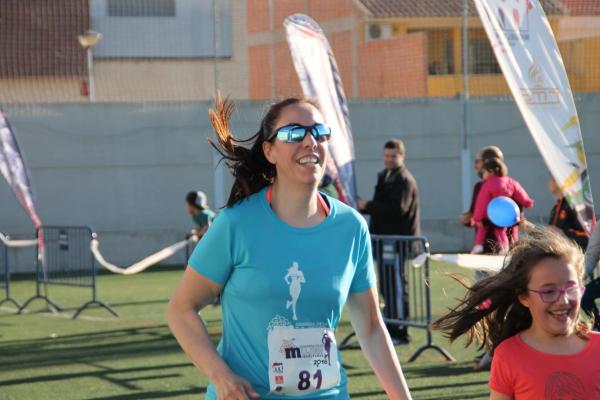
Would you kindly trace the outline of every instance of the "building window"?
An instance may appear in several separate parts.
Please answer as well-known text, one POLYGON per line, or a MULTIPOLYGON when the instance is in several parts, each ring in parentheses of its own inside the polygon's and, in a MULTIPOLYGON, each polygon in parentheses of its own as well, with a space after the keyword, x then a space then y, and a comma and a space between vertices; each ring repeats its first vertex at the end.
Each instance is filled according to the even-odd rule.
POLYGON ((499 74, 501 71, 492 48, 487 38, 485 39, 475 39, 469 41, 469 73, 474 74, 499 74))
POLYGON ((215 9, 213 0, 89 0, 91 29, 103 34, 103 38, 94 49, 94 58, 155 58, 160 59, 179 58, 228 57, 232 56, 232 29, 230 1, 216 1, 218 16, 214 16, 215 9), (215 40, 217 40, 217 54, 215 54, 215 40), (213 27, 216 19, 218 27, 213 27))
POLYGON ((176 17, 175 0, 108 0, 108 16, 113 17, 176 17))
POLYGON ((429 75, 446 75, 454 73, 453 53, 452 30, 446 29, 434 29, 426 31, 428 39, 428 58, 429 62, 428 69, 429 75))

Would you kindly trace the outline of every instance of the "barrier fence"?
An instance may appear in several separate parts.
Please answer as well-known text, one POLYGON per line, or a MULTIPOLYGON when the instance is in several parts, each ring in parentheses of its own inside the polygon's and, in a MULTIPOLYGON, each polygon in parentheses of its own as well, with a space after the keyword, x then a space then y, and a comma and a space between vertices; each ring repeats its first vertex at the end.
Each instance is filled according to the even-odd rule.
POLYGON ((63 309, 50 299, 47 290, 42 294, 41 285, 61 285, 90 288, 92 292, 92 299, 78 308, 72 318, 77 318, 82 311, 94 304, 106 309, 115 316, 119 316, 109 305, 97 298, 96 276, 97 272, 95 259, 90 249, 90 244, 95 235, 91 228, 86 226, 42 226, 37 232, 38 237, 43 234, 44 242, 44 249, 37 248, 36 281, 36 294, 27 300, 19 310, 21 314, 31 302, 37 299, 45 300, 46 304, 59 312, 63 309))
MULTIPOLYGON (((399 326, 422 329, 426 330, 426 343, 417 349, 410 358, 409 362, 415 361, 424 350, 434 349, 450 362, 455 360, 444 348, 433 343, 432 333, 429 326, 432 321, 431 314, 431 288, 429 264, 429 257, 419 257, 420 261, 414 262, 418 256, 429 253, 429 244, 426 238, 416 236, 372 235, 372 244, 374 261, 378 276, 380 294, 383 298, 382 313, 387 326, 399 326)), ((341 342, 340 349, 350 347, 349 341, 356 334, 352 333, 341 342)))
POLYGON ((0 240, 0 290, 4 288, 5 295, 0 301, 0 305, 9 302, 13 303, 17 308, 21 308, 21 304, 11 296, 10 291, 11 278, 10 273, 10 268, 8 260, 8 249, 6 245, 0 240))

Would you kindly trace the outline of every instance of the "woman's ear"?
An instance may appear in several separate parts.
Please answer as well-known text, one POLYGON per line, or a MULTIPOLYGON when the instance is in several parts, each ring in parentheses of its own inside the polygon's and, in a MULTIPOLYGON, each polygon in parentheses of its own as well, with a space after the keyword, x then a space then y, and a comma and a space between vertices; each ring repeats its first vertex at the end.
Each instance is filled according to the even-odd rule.
POLYGON ((274 156, 273 145, 272 143, 268 141, 264 141, 262 144, 262 148, 266 159, 272 164, 276 165, 276 160, 274 156))

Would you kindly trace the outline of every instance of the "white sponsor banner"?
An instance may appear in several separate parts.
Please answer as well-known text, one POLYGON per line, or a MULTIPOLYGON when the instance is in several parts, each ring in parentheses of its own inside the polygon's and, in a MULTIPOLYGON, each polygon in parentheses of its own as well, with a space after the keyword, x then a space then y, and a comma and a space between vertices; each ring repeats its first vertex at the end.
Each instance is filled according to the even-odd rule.
POLYGON ((555 39, 548 21, 538 0, 474 0, 484 27, 501 68, 517 104, 535 142, 552 175, 560 186, 571 207, 575 210, 584 229, 590 234, 595 221, 592 195, 580 126, 573 98, 564 65, 555 39))
POLYGON ((354 167, 355 155, 346 99, 336 62, 328 42, 323 32, 316 22, 306 15, 300 14, 294 14, 285 19, 284 24, 291 53, 296 71, 305 97, 317 99, 326 123, 332 128, 332 135, 329 142, 330 160, 327 166, 327 171, 334 179, 339 178, 343 191, 341 198, 355 208, 356 190, 354 167))

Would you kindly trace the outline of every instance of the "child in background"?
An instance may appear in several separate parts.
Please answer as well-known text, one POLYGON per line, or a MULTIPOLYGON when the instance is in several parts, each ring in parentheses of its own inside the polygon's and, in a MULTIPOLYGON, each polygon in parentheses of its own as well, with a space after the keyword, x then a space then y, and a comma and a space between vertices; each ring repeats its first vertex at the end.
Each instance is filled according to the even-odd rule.
POLYGON ((195 192, 189 192, 186 196, 187 211, 192 217, 197 226, 193 231, 193 232, 200 240, 214 220, 216 214, 208 206, 206 193, 199 191, 195 192))
POLYGON ((569 238, 573 240, 585 251, 589 240, 589 236, 580 223, 575 212, 564 197, 560 188, 556 181, 551 177, 548 183, 549 188, 556 200, 556 204, 552 208, 549 219, 549 224, 559 229, 569 238))
POLYGON ((554 229, 535 228, 526 239, 520 239, 511 250, 505 266, 497 275, 481 280, 468 289, 468 293, 458 306, 433 324, 434 328, 444 331, 448 338, 453 341, 464 334, 468 335, 467 346, 476 338, 482 340, 490 349, 493 355, 490 379, 491 400, 526 399, 600 399, 600 335, 589 330, 588 324, 581 319, 579 303, 583 293, 583 255, 580 248, 554 229))
POLYGON ((487 208, 490 201, 499 196, 505 196, 511 198, 518 204, 521 209, 533 207, 534 202, 520 184, 512 178, 507 176, 508 169, 504 162, 497 158, 492 158, 484 161, 483 166, 483 177, 484 181, 476 200, 473 216, 473 223, 477 228, 475 238, 475 245, 471 253, 477 254, 483 252, 483 247, 488 228, 493 230, 494 236, 498 245, 497 254, 506 254, 509 247, 509 240, 507 232, 507 228, 494 226, 492 227, 487 227, 483 224, 483 220, 487 217, 487 208))

